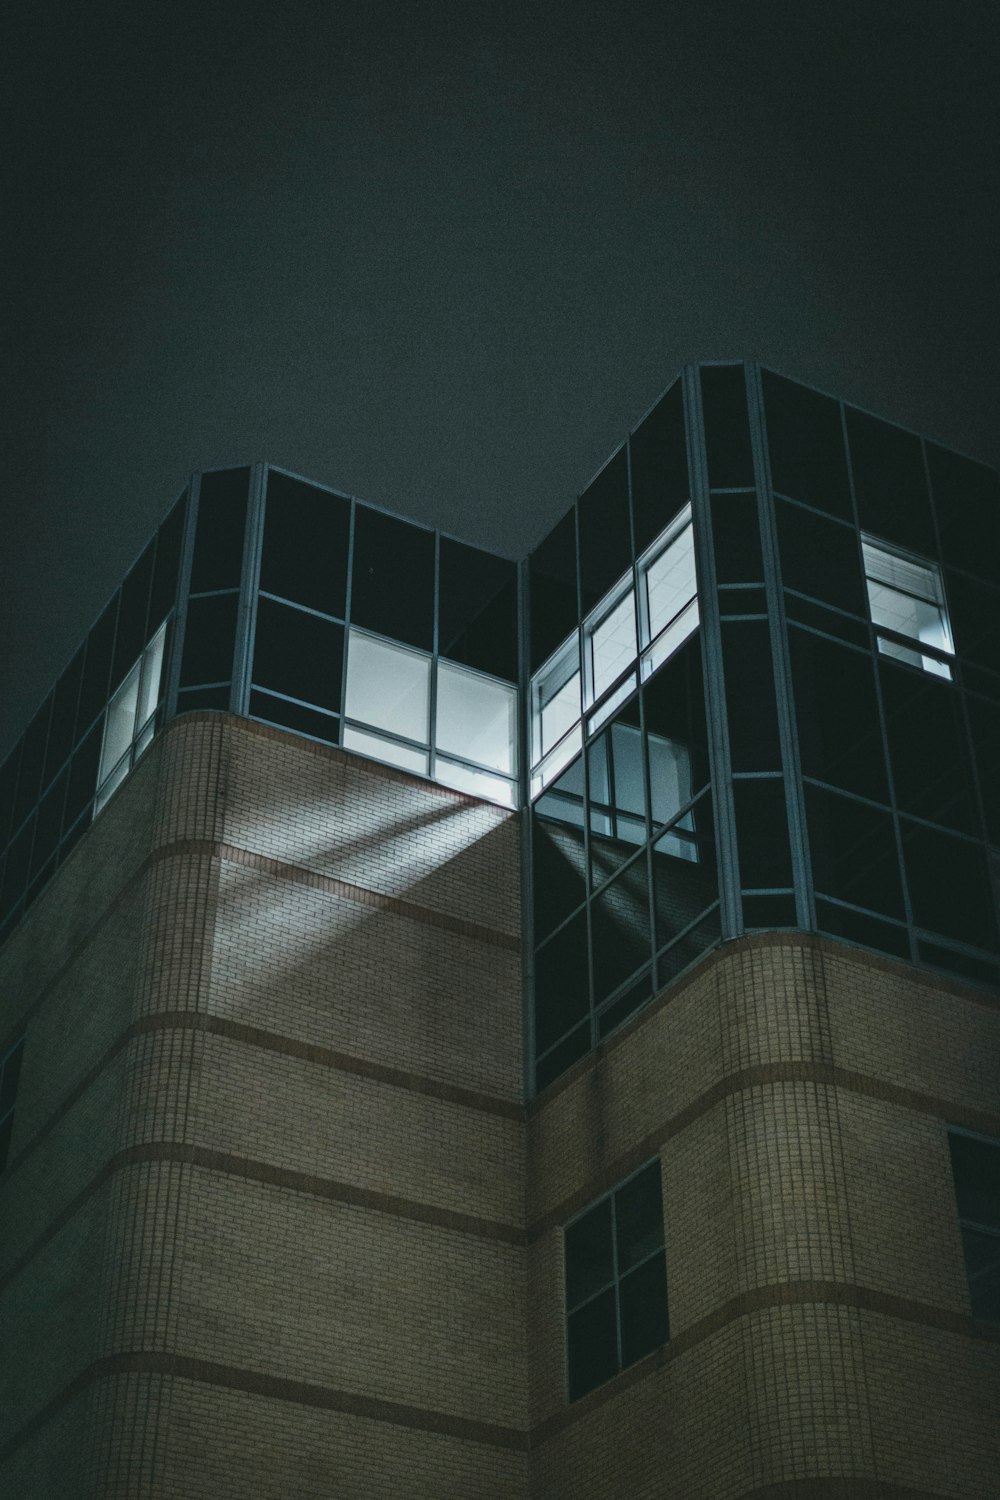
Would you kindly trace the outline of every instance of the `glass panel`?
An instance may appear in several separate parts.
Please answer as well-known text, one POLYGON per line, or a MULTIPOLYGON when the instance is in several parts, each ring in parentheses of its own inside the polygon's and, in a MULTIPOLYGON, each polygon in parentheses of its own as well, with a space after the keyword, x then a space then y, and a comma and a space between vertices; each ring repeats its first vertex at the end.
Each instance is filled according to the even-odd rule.
POLYGON ((252 676, 255 685, 337 712, 340 708, 344 631, 343 626, 310 613, 264 598, 259 598, 254 644, 252 676))
MULTIPOLYGON (((890 552, 869 539, 863 539, 862 548, 864 558, 870 611, 873 623, 946 652, 954 650, 945 610, 939 572, 933 565, 890 552)), ((928 670, 941 665, 927 658, 928 670)))
MULTIPOLYGON (((662 548, 654 547, 649 554, 640 559, 639 573, 643 620, 642 637, 644 643, 652 641, 695 599, 697 588, 693 534, 689 508, 685 508, 668 529, 668 540, 662 548)), ((696 618, 684 634, 689 634, 697 623, 696 618)))
POLYGON ((351 610, 352 625, 366 627, 383 635, 430 651, 433 645, 434 621, 434 533, 359 504, 356 508, 351 610))
POLYGON ((682 384, 678 379, 633 433, 630 440, 631 479, 636 548, 637 553, 643 552, 662 531, 670 516, 688 500, 689 491, 682 384))
POLYGON ((831 902, 818 899, 816 903, 817 925, 819 931, 841 937, 888 954, 906 959, 910 958, 910 945, 907 930, 862 913, 838 906, 831 902))
POLYGON ((106 608, 88 636, 77 722, 78 733, 88 729, 96 716, 105 709, 109 693, 111 662, 118 602, 117 594, 106 608))
POLYGON ((16 830, 36 805, 41 787, 52 699, 51 694, 31 721, 23 737, 12 830, 16 830))
POLYGON ((112 681, 118 681, 141 653, 148 638, 147 629, 148 602, 153 571, 155 539, 146 549, 126 578, 122 586, 112 674, 112 681))
POLYGON ((429 737, 430 658, 352 629, 349 634, 348 671, 345 705, 345 715, 394 734, 426 744, 429 737))
POLYGON ((722 639, 732 765, 734 771, 773 771, 781 768, 776 701, 769 626, 767 621, 723 622, 722 639))
POLYGON ((979 786, 983 803, 989 840, 1000 847, 1000 776, 995 772, 1000 763, 1000 705, 967 695, 966 699, 973 750, 978 770, 979 786))
POLYGON ((612 1282, 614 1275, 614 1260, 611 1198, 606 1198, 565 1229, 565 1293, 567 1310, 573 1308, 612 1282))
POLYGON ((647 736, 649 740, 653 823, 668 821, 662 814, 669 808, 674 796, 681 796, 685 779, 678 767, 678 782, 675 791, 673 772, 668 772, 665 783, 661 786, 660 775, 663 765, 660 754, 654 747, 661 743, 674 747, 673 755, 685 749, 690 763, 689 780, 692 791, 699 791, 708 782, 707 734, 700 640, 696 636, 647 682, 642 691, 647 736))
MULTIPOLYGON (((674 819, 681 808, 691 801, 694 790, 691 772, 691 754, 686 746, 649 733, 648 742, 652 821, 655 827, 666 825, 674 819)), ((695 858, 694 852, 684 857, 695 858)), ((691 820, 687 819, 683 826, 687 826, 691 820)))
MULTIPOLYGON (((59 680, 54 691, 52 714, 50 722, 46 752, 43 785, 47 785, 71 753, 74 741, 77 706, 83 670, 84 648, 81 648, 59 680)), ((3 840, 3 830, 0 826, 0 847, 3 840)))
POLYGON ((644 1265, 633 1271, 622 1280, 619 1291, 621 1322, 622 1366, 626 1368, 668 1341, 669 1335, 665 1257, 662 1251, 644 1265))
POLYGON ((265 522, 261 558, 260 589, 341 619, 345 616, 350 514, 350 500, 271 469, 268 473, 265 522))
POLYGON ((629 566, 631 557, 627 453, 623 447, 613 456, 579 499, 578 506, 582 610, 585 614, 600 600, 629 566))
POLYGON ((885 761, 870 652, 856 652, 792 627, 789 632, 796 717, 803 773, 878 801, 888 801, 885 761))
POLYGON ((763 615, 767 613, 765 588, 757 586, 743 588, 728 586, 722 586, 718 595, 720 612, 723 616, 744 615, 763 615))
POLYGON ((797 927, 796 903, 793 895, 770 894, 756 895, 744 893, 742 898, 744 927, 748 930, 769 930, 785 928, 793 928, 797 927))
POLYGON ((578 723, 539 765, 531 778, 531 795, 535 796, 581 751, 583 743, 582 728, 578 723))
POLYGON ((1000 1324, 1000 1234, 986 1235, 969 1228, 963 1228, 963 1243, 969 1287, 971 1311, 974 1318, 1000 1324))
POLYGON ((151 628, 158 626, 166 616, 175 603, 182 537, 188 499, 186 493, 175 505, 158 531, 156 556, 150 603, 149 623, 151 628))
POLYGON ((429 754, 347 725, 343 729, 343 748, 365 757, 387 763, 425 776, 429 774, 429 754))
POLYGON ((588 1052, 590 1045, 590 1024, 585 1022, 537 1062, 535 1070, 535 1082, 536 1092, 545 1088, 588 1052))
POLYGON ((1000 968, 997 964, 962 953, 942 944, 936 944, 920 939, 917 944, 918 957, 921 963, 937 968, 959 977, 969 979, 976 983, 997 986, 1000 981, 1000 968))
POLYGON ((462 792, 508 807, 516 806, 516 790, 514 785, 501 777, 448 760, 438 754, 435 761, 434 779, 440 783, 462 792))
POLYGON ((190 589, 192 593, 239 588, 241 579, 244 535, 250 471, 247 467, 202 474, 201 478, 190 589))
POLYGON ((156 633, 143 654, 141 681, 136 722, 139 727, 145 725, 156 709, 160 696, 166 628, 165 623, 156 633))
POLYGON ((177 714, 200 710, 228 711, 230 707, 230 684, 184 689, 178 695, 177 714))
POLYGON ((328 715, 255 689, 250 694, 250 712, 251 716, 307 736, 333 744, 339 743, 340 733, 340 721, 338 717, 328 715))
POLYGON ((935 550, 934 532, 919 437, 849 407, 844 410, 861 527, 928 555, 935 550))
POLYGON ((948 573, 948 591, 957 649, 960 655, 995 673, 1000 672, 1000 590, 954 573, 948 573))
POLYGON ((927 442, 926 447, 944 562, 980 574, 1000 584, 1000 476, 988 467, 939 447, 927 442))
POLYGON ((807 818, 815 885, 818 891, 838 899, 901 919, 904 914, 896 848, 891 815, 886 811, 807 785, 805 791, 807 818))
POLYGON ((535 1054, 542 1054, 589 1013, 586 914, 582 910, 535 952, 535 1054))
POLYGON ((744 495, 713 495, 711 499, 712 530, 717 580, 720 584, 731 583, 751 583, 762 579, 763 574, 756 494, 744 495))
POLYGON ((518 680, 517 625, 517 564, 443 536, 440 541, 439 628, 439 650, 441 656, 513 682, 518 680))
POLYGON ((567 1343, 569 1400, 574 1401, 612 1377, 618 1370, 616 1311, 616 1292, 611 1288, 569 1315, 567 1323, 567 1343))
POLYGON ((638 704, 635 708, 590 745, 587 750, 590 785, 591 871, 592 883, 596 886, 602 883, 632 854, 634 846, 644 843, 646 838, 646 804, 641 733, 637 724, 638 704))
POLYGON ((64 815, 64 829, 70 829, 86 808, 95 793, 103 733, 103 721, 94 726, 75 751, 71 764, 69 788, 64 815))
POLYGON ((642 661, 642 675, 644 679, 651 675, 670 659, 699 626, 699 613, 698 602, 695 598, 660 635, 644 654, 642 661))
POLYGON ((533 824, 533 880, 535 941, 541 941, 584 900, 585 892, 583 829, 556 825, 535 817, 533 824))
POLYGON ((663 1218, 660 1164, 659 1159, 652 1162, 615 1193, 615 1215, 618 1273, 620 1277, 663 1245, 663 1218))
POLYGON ((654 843, 652 851, 653 883, 657 949, 670 943, 718 898, 711 799, 706 793, 683 820, 654 843), (692 844, 698 857, 692 859, 692 844))
POLYGON ((782 577, 785 586, 846 611, 865 617, 867 613, 857 535, 854 529, 818 515, 788 501, 775 500, 775 509, 782 577))
POLYGON ((603 1039, 637 1011, 653 994, 652 971, 647 971, 634 983, 629 985, 624 992, 605 1006, 597 1017, 598 1038, 603 1039))
POLYGON ((838 402, 764 370, 762 380, 772 478, 775 490, 848 520, 853 516, 838 402))
POLYGON ((531 685, 532 733, 532 760, 535 764, 556 745, 581 718, 579 654, 578 639, 574 633, 533 679, 531 685))
POLYGON ((108 706, 101 757, 99 779, 102 783, 130 748, 136 730, 136 710, 138 698, 141 663, 137 662, 111 700, 108 706))
POLYGON ((981 1226, 1000 1230, 1000 1145, 961 1134, 949 1134, 949 1146, 955 1182, 956 1197, 960 1216, 981 1226))
POLYGON ((890 750, 896 803, 903 811, 974 834, 980 834, 975 792, 960 703, 953 689, 927 674, 904 673, 882 669, 881 678, 887 736, 890 750))
MULTIPOLYGON (((866 651, 870 650, 869 632, 867 626, 861 622, 812 601, 802 599, 786 590, 784 596, 788 619, 805 624, 825 633, 837 637, 866 651)), ((726 601, 728 596, 724 594, 719 598, 726 601)))
POLYGON ((68 766, 54 783, 39 805, 31 863, 30 878, 34 878, 57 848, 62 826, 63 808, 69 776, 68 766))
POLYGON ((452 753, 510 776, 516 772, 517 690, 442 661, 438 668, 436 742, 438 750, 452 753))
POLYGON ((94 811, 96 816, 108 802, 111 797, 127 776, 130 768, 130 756, 126 755, 111 771, 103 782, 95 798, 94 811))
POLYGON ((595 1004, 610 994, 641 966, 650 962, 652 955, 646 858, 643 853, 592 901, 591 918, 595 1004))
POLYGON ((626 594, 598 619, 586 623, 584 635, 588 673, 588 704, 594 703, 615 682, 634 660, 637 655, 635 597, 630 587, 626 594))
POLYGON ((5 846, 12 831, 12 822, 17 783, 21 744, 18 742, 0 769, 0 850, 5 846))
POLYGON ((133 763, 137 762, 148 748, 152 742, 157 727, 155 717, 152 717, 147 723, 136 738, 133 754, 133 763))
POLYGON ((34 836, 36 815, 33 814, 13 840, 8 848, 4 873, 4 881, 1 907, 5 916, 19 901, 23 895, 28 882, 31 851, 34 836))
POLYGON ((752 485, 754 480, 743 365, 701 367, 700 374, 709 481, 712 488, 728 488, 752 485))
POLYGON ((906 872, 914 918, 918 925, 976 946, 994 949, 997 937, 993 907, 993 894, 984 847, 901 819, 901 832, 906 872))
POLYGON ((530 615, 531 623, 531 670, 535 670, 545 662, 578 622, 576 566, 576 519, 574 506, 531 554, 529 561, 530 615))
POLYGON ((195 685, 230 681, 232 673, 239 594, 231 593, 190 599, 188 604, 180 682, 183 687, 195 685))
POLYGON ((734 780, 733 791, 738 839, 741 886, 748 888, 778 888, 791 886, 792 881, 786 812, 784 779, 734 780))

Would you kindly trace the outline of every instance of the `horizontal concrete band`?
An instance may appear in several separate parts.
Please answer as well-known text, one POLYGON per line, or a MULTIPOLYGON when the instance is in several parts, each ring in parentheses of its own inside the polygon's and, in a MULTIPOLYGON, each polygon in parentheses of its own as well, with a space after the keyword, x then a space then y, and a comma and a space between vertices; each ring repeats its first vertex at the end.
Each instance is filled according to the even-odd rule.
POLYGON ((127 1375, 160 1375, 303 1406, 416 1429, 496 1448, 528 1451, 530 1437, 527 1431, 323 1386, 171 1353, 151 1351, 109 1355, 89 1365, 0 1448, 0 1464, 28 1441, 69 1402, 97 1381, 127 1375))

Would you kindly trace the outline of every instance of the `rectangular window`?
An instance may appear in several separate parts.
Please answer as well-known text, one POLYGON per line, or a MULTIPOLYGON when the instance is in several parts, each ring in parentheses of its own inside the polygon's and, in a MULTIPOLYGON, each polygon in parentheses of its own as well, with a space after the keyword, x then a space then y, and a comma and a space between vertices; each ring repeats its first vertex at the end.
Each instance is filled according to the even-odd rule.
POLYGON ((94 814, 100 811, 150 743, 155 729, 155 715, 160 696, 166 628, 163 624, 113 695, 106 710, 94 814))
POLYGON ((956 1131, 948 1136, 973 1318, 1000 1324, 1000 1141, 956 1131))
POLYGON ((658 1157, 570 1222, 564 1232, 568 1400, 577 1399, 662 1345, 669 1337, 660 1170, 658 1157))
POLYGON ((532 762, 539 770, 536 789, 540 790, 576 755, 582 744, 580 724, 582 708, 578 637, 575 631, 558 649, 531 682, 532 737, 532 762))
POLYGON ((346 716, 391 735, 424 745, 429 744, 429 722, 431 658, 422 653, 352 629, 349 636, 347 684, 345 706, 346 716))
POLYGON ((613 602, 604 604, 589 619, 584 628, 587 700, 588 706, 597 702, 634 662, 637 654, 635 597, 632 587, 628 586, 613 602))
POLYGON ((870 616, 876 628, 879 652, 950 680, 952 676, 950 665, 942 658, 955 654, 939 569, 935 564, 863 535, 862 542, 870 616), (915 649, 909 642, 917 642, 933 649, 934 656, 915 649))
POLYGON ((686 506, 639 562, 641 627, 644 646, 643 677, 648 676, 675 652, 699 625, 691 506, 686 506))
POLYGON ((0 1061, 0 1173, 5 1169, 9 1156, 14 1114, 14 1109, 23 1053, 24 1041, 22 1037, 9 1049, 0 1061))

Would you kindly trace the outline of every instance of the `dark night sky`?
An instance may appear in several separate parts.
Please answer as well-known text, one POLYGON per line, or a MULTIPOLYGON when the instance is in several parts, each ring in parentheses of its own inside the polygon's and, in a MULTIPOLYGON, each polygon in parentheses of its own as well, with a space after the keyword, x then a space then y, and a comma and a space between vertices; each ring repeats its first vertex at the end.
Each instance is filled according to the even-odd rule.
POLYGON ((541 536, 685 360, 751 356, 997 463, 1000 93, 994 0, 872 0, 837 5, 799 0, 684 0, 553 3, 304 3, 22 3, 3 43, 6 100, 3 531, 0 552, 0 755, 5 752, 191 470, 263 457, 517 556, 541 536))

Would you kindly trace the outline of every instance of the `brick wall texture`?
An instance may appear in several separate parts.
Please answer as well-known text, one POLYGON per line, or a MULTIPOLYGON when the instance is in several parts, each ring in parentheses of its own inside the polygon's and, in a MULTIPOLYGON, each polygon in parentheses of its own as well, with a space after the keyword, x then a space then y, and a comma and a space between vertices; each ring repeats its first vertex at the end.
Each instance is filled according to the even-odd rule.
POLYGON ((129 777, 0 953, 0 1044, 27 1037, 9 1169, 0 1182, 0 1491, 19 1500, 375 1500, 578 1500, 618 1497, 1000 1497, 1000 1336, 970 1316, 946 1136, 949 1123, 1000 1135, 1000 1009, 988 996, 824 940, 786 934, 728 943, 529 1106, 524 1107, 517 817, 401 773, 228 716, 203 714, 172 723, 129 777), (565 1399, 562 1224, 652 1156, 661 1159, 671 1341, 572 1406, 565 1399))

